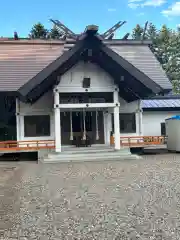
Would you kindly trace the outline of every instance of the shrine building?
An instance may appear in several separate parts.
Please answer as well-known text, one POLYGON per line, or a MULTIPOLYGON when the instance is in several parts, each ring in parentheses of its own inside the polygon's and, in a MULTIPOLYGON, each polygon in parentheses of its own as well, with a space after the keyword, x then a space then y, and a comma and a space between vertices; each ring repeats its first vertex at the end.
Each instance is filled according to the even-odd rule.
POLYGON ((81 35, 69 34, 67 38, 54 40, 50 39, 32 39, 0 40, 0 91, 16 97, 16 135, 17 141, 45 140, 55 140, 55 152, 62 152, 62 146, 68 146, 80 143, 89 139, 89 145, 110 145, 111 136, 114 136, 114 148, 119 151, 121 147, 120 140, 121 136, 144 136, 143 117, 143 103, 144 99, 150 99, 156 96, 162 96, 167 94, 172 90, 172 86, 160 64, 150 49, 151 42, 145 40, 139 41, 128 39, 120 39, 106 38, 98 32, 98 27, 92 25, 87 27, 81 35), (74 141, 78 139, 79 143, 74 141))

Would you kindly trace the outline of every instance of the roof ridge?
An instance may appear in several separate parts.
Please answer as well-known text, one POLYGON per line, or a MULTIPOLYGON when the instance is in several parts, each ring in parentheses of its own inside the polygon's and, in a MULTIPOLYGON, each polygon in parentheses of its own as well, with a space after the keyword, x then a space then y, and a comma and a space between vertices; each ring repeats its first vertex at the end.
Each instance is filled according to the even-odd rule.
POLYGON ((65 43, 65 41, 64 40, 46 39, 21 39, 15 40, 13 37, 12 39, 8 38, 0 38, 0 44, 38 44, 36 45, 41 44, 45 44, 60 45, 65 43))
MULTIPOLYGON (((6 43, 20 44, 65 44, 66 42, 70 42, 75 44, 76 42, 75 40, 68 38, 66 40, 58 39, 36 39, 24 38, 20 38, 17 40, 16 40, 12 37, 8 38, 4 37, 0 37, 0 44, 6 43)), ((124 39, 112 39, 110 40, 106 39, 102 42, 108 45, 150 45, 151 43, 151 41, 147 40, 142 41, 138 40, 130 39, 122 40, 124 39)))

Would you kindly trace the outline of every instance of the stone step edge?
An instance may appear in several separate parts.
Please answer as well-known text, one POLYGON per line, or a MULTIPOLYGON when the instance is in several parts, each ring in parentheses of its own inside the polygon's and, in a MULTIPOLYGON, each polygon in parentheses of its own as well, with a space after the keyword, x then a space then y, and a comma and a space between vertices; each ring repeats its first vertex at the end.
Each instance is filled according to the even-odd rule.
POLYGON ((120 150, 116 150, 113 148, 101 148, 103 149, 96 148, 98 149, 94 148, 74 148, 70 149, 62 149, 62 152, 60 153, 58 153, 54 151, 48 152, 54 154, 68 153, 72 153, 76 152, 80 153, 84 152, 82 153, 96 152, 94 151, 99 152, 119 152, 130 151, 130 149, 128 148, 121 148, 120 150))
MULTIPOLYGON (((48 151, 44 151, 44 149, 41 149, 37 151, 41 153, 45 152, 48 154, 52 154, 57 155, 55 154, 70 153, 74 153, 79 152, 77 153, 92 152, 105 152, 110 151, 111 153, 111 151, 115 152, 118 151, 113 148, 108 146, 109 147, 98 148, 100 147, 95 148, 97 147, 89 147, 91 148, 84 147, 80 148, 76 147, 68 148, 70 147, 64 148, 62 148, 62 152, 59 153, 55 152, 55 149, 49 149, 48 151)), ((121 148, 120 151, 127 151, 130 149, 128 148, 121 148)))
POLYGON ((124 156, 111 156, 111 158, 107 157, 99 157, 88 159, 71 159, 73 158, 65 159, 59 159, 55 160, 47 159, 44 158, 43 160, 39 160, 39 162, 44 163, 50 164, 51 163, 76 163, 81 162, 79 163, 86 162, 91 162, 106 161, 110 161, 108 162, 114 161, 131 160, 135 160, 142 159, 142 157, 137 155, 126 155, 124 156))
POLYGON ((93 157, 104 156, 102 157, 106 156, 110 156, 108 157, 115 156, 120 156, 133 155, 129 152, 104 152, 106 153, 102 152, 96 153, 98 152, 94 153, 81 153, 71 154, 73 153, 67 154, 63 153, 58 155, 56 154, 52 155, 54 154, 49 154, 47 155, 49 159, 56 158, 69 158, 67 157, 75 158, 90 157, 90 158, 93 157))
POLYGON ((109 149, 110 150, 102 151, 104 150, 99 151, 93 150, 85 152, 86 151, 66 151, 59 153, 48 153, 48 154, 53 156, 54 158, 54 156, 67 155, 73 154, 75 155, 79 154, 80 155, 95 154, 103 154, 107 153, 107 154, 111 153, 109 154, 114 153, 112 154, 121 153, 129 153, 131 152, 127 150, 117 151, 109 149))
POLYGON ((123 153, 125 154, 121 153, 123 154, 105 154, 107 155, 102 154, 84 155, 65 155, 50 157, 48 157, 48 156, 44 158, 52 160, 54 159, 58 159, 56 160, 61 159, 89 159, 104 158, 109 158, 109 159, 113 157, 121 157, 132 156, 132 154, 130 153, 123 153))
MULTIPOLYGON (((66 149, 62 150, 63 154, 65 151, 65 153, 68 152, 92 152, 97 151, 97 152, 112 151, 117 151, 112 148, 97 149, 93 148, 92 149, 88 148, 81 149, 75 148, 71 148, 73 149, 66 149)), ((122 149, 120 150, 125 150, 123 149, 122 149)), ((57 153, 55 152, 54 152, 55 154, 57 153)))

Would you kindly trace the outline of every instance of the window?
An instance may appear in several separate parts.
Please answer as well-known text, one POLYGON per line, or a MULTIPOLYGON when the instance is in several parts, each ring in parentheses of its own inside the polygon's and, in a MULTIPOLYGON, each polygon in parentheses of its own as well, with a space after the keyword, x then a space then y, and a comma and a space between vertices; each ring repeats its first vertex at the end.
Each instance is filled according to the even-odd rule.
POLYGON ((162 122, 161 125, 161 136, 166 136, 166 127, 165 122, 162 122))
POLYGON ((135 113, 129 113, 125 114, 120 114, 120 132, 123 133, 135 133, 136 131, 136 118, 135 113))
POLYGON ((90 78, 86 78, 86 76, 83 80, 83 88, 90 88, 90 78))
MULTIPOLYGON (((120 125, 120 132, 123 133, 135 133, 136 131, 136 118, 135 113, 124 113, 119 115, 120 125)), ((114 133, 114 114, 112 114, 112 130, 114 133)))
POLYGON ((50 116, 48 115, 35 115, 33 116, 24 116, 24 136, 27 137, 35 137, 46 136, 50 136, 50 116))

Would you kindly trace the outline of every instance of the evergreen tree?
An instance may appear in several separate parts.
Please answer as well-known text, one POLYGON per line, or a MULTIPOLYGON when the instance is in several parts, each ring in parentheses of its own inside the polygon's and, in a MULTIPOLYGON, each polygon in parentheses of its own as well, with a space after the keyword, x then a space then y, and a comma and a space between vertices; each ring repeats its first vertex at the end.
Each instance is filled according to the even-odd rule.
POLYGON ((132 39, 139 40, 141 40, 143 33, 144 30, 138 23, 135 28, 133 30, 132 35, 132 39))
POLYGON ((152 42, 152 44, 150 46, 151 51, 152 51, 158 60, 160 61, 159 51, 158 36, 158 31, 155 25, 151 23, 149 23, 149 24, 146 31, 146 39, 151 40, 152 42))
POLYGON ((56 25, 54 25, 52 29, 51 29, 49 33, 49 37, 53 39, 58 39, 63 35, 61 31, 58 29, 56 25))
POLYGON ((180 91, 180 35, 176 33, 176 34, 174 33, 171 37, 168 42, 167 52, 165 53, 166 57, 166 63, 164 64, 164 68, 167 74, 173 85, 174 91, 175 93, 179 93, 180 91))
POLYGON ((33 38, 39 39, 40 38, 47 38, 47 33, 48 33, 47 29, 45 29, 44 25, 39 22, 40 23, 35 24, 32 28, 30 32, 30 36, 33 38))
POLYGON ((159 40, 160 38, 161 42, 168 43, 172 35, 172 30, 170 29, 165 25, 163 25, 159 32, 159 40))
POLYGON ((172 43, 174 46, 174 40, 176 43, 176 35, 169 29, 168 29, 166 25, 163 25, 159 32, 158 37, 158 42, 157 40, 158 48, 159 60, 165 70, 167 69, 166 65, 167 65, 172 55, 172 43))
POLYGON ((156 27, 153 23, 149 23, 149 24, 146 31, 146 35, 147 39, 149 39, 153 41, 157 39, 157 37, 158 31, 156 27))
MULTIPOLYGON (((175 93, 180 93, 180 28, 175 31, 171 29, 170 29, 165 25, 162 26, 160 30, 158 30, 154 24, 150 23, 147 28, 146 34, 145 35, 145 39, 148 39, 152 41, 152 45, 150 47, 152 51, 161 64, 167 75, 171 81, 173 85, 173 89, 175 93)), ((140 39, 143 32, 142 30, 143 28, 139 25, 138 25, 133 29, 132 34, 132 38, 135 39, 140 39)))

